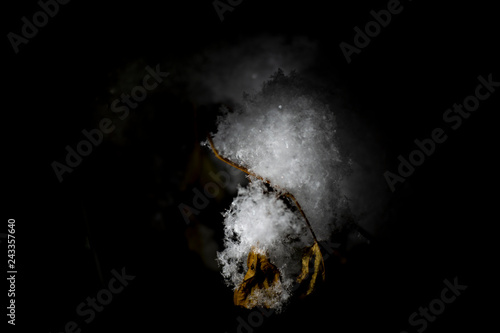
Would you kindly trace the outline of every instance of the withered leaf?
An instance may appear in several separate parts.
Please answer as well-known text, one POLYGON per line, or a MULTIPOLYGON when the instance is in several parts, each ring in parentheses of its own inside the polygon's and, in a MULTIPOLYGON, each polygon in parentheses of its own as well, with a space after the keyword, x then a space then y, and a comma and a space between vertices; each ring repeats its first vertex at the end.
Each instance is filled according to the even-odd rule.
MULTIPOLYGON (((256 306, 256 293, 261 292, 270 292, 269 289, 280 280, 280 273, 276 266, 270 263, 266 255, 257 252, 255 248, 252 247, 247 260, 248 271, 239 287, 234 293, 234 305, 241 306, 250 309, 256 306)), ((263 304, 267 307, 270 305, 263 304)))
POLYGON ((318 243, 315 241, 313 245, 309 247, 307 247, 302 258, 302 267, 301 274, 297 277, 297 282, 301 283, 307 279, 309 275, 309 268, 312 260, 314 260, 314 269, 308 283, 307 289, 303 296, 307 296, 313 292, 318 280, 318 274, 323 282, 325 279, 325 268, 323 259, 318 243))

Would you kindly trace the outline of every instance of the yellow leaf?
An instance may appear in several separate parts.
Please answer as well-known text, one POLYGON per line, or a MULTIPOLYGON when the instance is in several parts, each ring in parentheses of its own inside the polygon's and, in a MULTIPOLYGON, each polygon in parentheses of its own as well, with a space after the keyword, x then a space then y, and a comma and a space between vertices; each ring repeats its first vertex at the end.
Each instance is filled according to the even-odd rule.
POLYGON ((315 241, 311 247, 306 248, 305 252, 302 258, 302 268, 301 273, 298 277, 296 282, 301 283, 309 276, 309 268, 311 261, 314 256, 314 270, 309 280, 307 290, 303 296, 307 296, 313 292, 318 280, 319 273, 323 282, 325 279, 325 268, 323 259, 318 243, 315 241))
MULTIPOLYGON (((271 288, 274 284, 279 282, 280 278, 280 273, 276 266, 269 262, 269 261, 265 254, 258 253, 253 246, 247 258, 247 262, 248 270, 241 284, 234 294, 234 305, 241 306, 250 309, 257 305, 257 301, 259 296, 255 294, 272 293, 271 288)), ((267 307, 270 307, 269 304, 263 304, 267 307)))

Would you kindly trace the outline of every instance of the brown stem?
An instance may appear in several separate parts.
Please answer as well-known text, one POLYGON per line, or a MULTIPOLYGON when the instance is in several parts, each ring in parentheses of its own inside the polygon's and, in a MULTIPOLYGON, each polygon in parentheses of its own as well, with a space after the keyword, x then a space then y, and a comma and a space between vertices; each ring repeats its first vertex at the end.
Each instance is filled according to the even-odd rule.
POLYGON ((309 221, 306 216, 300 205, 296 199, 292 194, 288 192, 284 192, 284 196, 285 195, 293 200, 299 210, 303 216, 308 227, 315 241, 318 242, 315 234, 311 226, 309 221))
POLYGON ((307 225, 315 241, 318 242, 315 234, 311 226, 309 221, 306 216, 300 205, 296 199, 292 194, 288 192, 283 190, 277 186, 272 185, 270 181, 250 171, 246 168, 237 164, 222 156, 218 152, 213 143, 212 138, 208 135, 208 141, 210 145, 212 150, 217 158, 230 165, 244 172, 249 175, 261 180, 273 187, 279 189, 282 193, 284 195, 290 198, 295 204, 304 218, 307 225))

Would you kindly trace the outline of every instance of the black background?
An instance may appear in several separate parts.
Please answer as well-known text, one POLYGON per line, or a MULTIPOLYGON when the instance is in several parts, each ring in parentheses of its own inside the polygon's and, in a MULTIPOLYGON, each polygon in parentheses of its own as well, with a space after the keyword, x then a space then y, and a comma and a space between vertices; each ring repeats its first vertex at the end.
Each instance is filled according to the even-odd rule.
MULTIPOLYGON (((66 145, 75 145, 81 138, 81 129, 94 127, 91 110, 99 99, 105 100, 109 71, 142 57, 151 67, 166 59, 175 60, 200 51, 213 42, 262 33, 277 33, 289 36, 304 34, 320 41, 320 57, 315 68, 326 75, 332 75, 349 90, 361 116, 382 134, 379 138, 386 148, 385 162, 390 170, 396 170, 398 154, 406 155, 414 149, 413 139, 428 137, 433 128, 443 126, 442 115, 445 110, 474 92, 478 76, 491 74, 498 82, 498 19, 492 4, 450 2, 438 6, 432 1, 403 2, 404 10, 347 65, 338 44, 342 41, 352 44, 355 26, 363 27, 371 18, 368 12, 385 8, 387 1, 287 2, 245 1, 220 21, 210 1, 186 2, 121 2, 71 1, 16 55, 4 37, 3 142, 5 185, 2 220, 17 219, 17 328, 29 327, 41 332, 60 332, 71 319, 79 323, 83 332, 122 331, 136 327, 152 332, 176 330, 236 332, 238 315, 246 319, 251 312, 234 308, 231 291, 223 284, 220 274, 206 268, 196 253, 188 249, 189 233, 177 206, 192 199, 191 187, 202 187, 195 181, 182 192, 167 179, 185 178, 192 147, 213 123, 213 106, 206 107, 208 116, 194 119, 189 99, 180 92, 153 97, 151 103, 164 106, 170 111, 140 125, 142 136, 132 136, 125 146, 101 145, 62 183, 58 182, 49 164, 64 159, 66 145), (102 289, 93 252, 84 246, 88 236, 98 257, 105 284, 112 269, 124 268, 136 278, 88 325, 74 312, 77 305, 102 289), (173 201, 161 208, 164 219, 160 227, 151 222, 164 193, 170 193, 173 201), (162 183, 155 178, 154 155, 164 159, 160 172, 162 183), (198 133, 192 130, 198 121, 198 133)), ((327 261, 327 282, 318 294, 290 305, 283 314, 267 317, 255 332, 317 330, 336 332, 360 332, 370 330, 390 332, 416 332, 408 323, 408 316, 440 295, 444 279, 457 280, 469 287, 425 331, 446 332, 464 328, 482 331, 492 323, 496 310, 493 304, 496 231, 497 170, 495 136, 497 131, 498 91, 455 131, 448 129, 449 139, 391 196, 390 211, 379 238, 346 254, 348 263, 341 265, 332 260, 327 261)), ((22 16, 29 16, 40 9, 34 0, 4 6, 4 36, 10 31, 19 33, 22 16)), ((204 211, 206 223, 216 230, 215 239, 222 245, 222 212, 232 200, 227 198, 204 211)))

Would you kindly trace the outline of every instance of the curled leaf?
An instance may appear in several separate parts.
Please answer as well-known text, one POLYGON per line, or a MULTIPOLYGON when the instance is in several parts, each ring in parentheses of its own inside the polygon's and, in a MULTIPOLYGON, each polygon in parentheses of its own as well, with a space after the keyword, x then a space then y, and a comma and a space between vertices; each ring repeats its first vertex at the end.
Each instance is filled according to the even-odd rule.
MULTIPOLYGON (((272 287, 280 281, 280 273, 276 266, 269 262, 267 256, 256 251, 255 247, 252 247, 247 260, 248 271, 239 287, 234 294, 234 305, 241 306, 250 309, 257 305, 257 300, 264 295, 273 293, 272 287)), ((271 304, 265 304, 263 305, 269 308, 271 304)))
POLYGON ((302 267, 301 274, 297 277, 297 282, 301 283, 307 279, 309 275, 311 275, 308 283, 306 292, 301 296, 307 296, 313 292, 318 280, 318 275, 320 275, 323 282, 325 279, 325 268, 323 258, 318 243, 315 241, 311 247, 306 248, 305 252, 302 258, 302 267), (310 266, 313 262, 313 270, 312 274, 309 274, 310 266))

